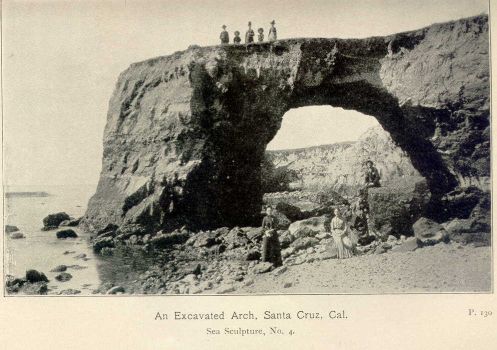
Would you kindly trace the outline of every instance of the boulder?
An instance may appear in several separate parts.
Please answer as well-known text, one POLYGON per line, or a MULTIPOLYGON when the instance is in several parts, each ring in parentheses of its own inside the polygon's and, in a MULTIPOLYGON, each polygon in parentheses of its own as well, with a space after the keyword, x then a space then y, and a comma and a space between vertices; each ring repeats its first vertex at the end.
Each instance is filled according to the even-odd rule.
POLYGON ((109 295, 121 294, 125 293, 125 291, 124 287, 120 286, 115 286, 107 290, 106 294, 109 295))
POLYGON ((92 244, 94 252, 98 253, 100 252, 105 248, 114 248, 115 246, 114 240, 113 237, 110 237, 98 236, 93 239, 92 240, 92 244))
POLYGON ((218 240, 216 234, 212 232, 208 231, 206 232, 201 232, 195 235, 193 239, 193 246, 197 248, 201 247, 205 247, 208 248, 220 243, 220 240, 218 240))
POLYGON ((273 268, 273 264, 269 262, 262 262, 254 266, 253 271, 256 274, 260 274, 268 272, 273 268))
POLYGON ((319 244, 319 240, 315 238, 311 237, 300 237, 302 238, 298 238, 289 246, 295 249, 295 251, 307 249, 307 248, 312 247, 318 244, 319 244))
POLYGON ((486 224, 481 224, 477 219, 473 218, 469 218, 467 219, 454 219, 448 222, 443 224, 443 225, 449 236, 450 240, 457 242, 466 243, 479 243, 490 244, 490 231, 481 228, 485 228, 486 224))
POLYGON ((43 219, 43 223, 44 229, 53 229, 58 227, 60 223, 61 223, 66 220, 71 220, 70 216, 67 213, 63 212, 58 212, 60 213, 51 214, 46 217, 43 219))
POLYGON ((57 232, 56 233, 56 237, 59 239, 73 238, 77 238, 78 236, 74 230, 70 229, 64 229, 66 230, 61 230, 57 232))
POLYGON ((261 254, 258 250, 249 250, 246 255, 245 260, 250 261, 260 260, 261 254))
POLYGON ((427 207, 431 195, 426 180, 422 178, 414 176, 396 180, 387 186, 376 188, 368 188, 367 199, 369 207, 369 225, 371 229, 385 237, 389 235, 399 236, 402 234, 412 235, 412 226, 422 215, 427 207))
POLYGON ((166 248, 174 245, 186 243, 190 237, 190 233, 186 231, 174 231, 170 233, 164 233, 160 231, 148 241, 153 246, 157 248, 166 248))
POLYGON ((277 229, 284 230, 285 230, 288 228, 291 223, 291 222, 283 213, 276 211, 275 211, 273 215, 276 217, 277 223, 277 229))
POLYGON ((36 270, 31 269, 26 271, 25 279, 29 282, 31 283, 42 282, 49 282, 49 281, 45 274, 36 270))
POLYGON ((293 247, 288 247, 290 248, 283 249, 281 253, 282 254, 282 258, 287 258, 295 252, 295 248, 293 247))
POLYGON ((405 240, 399 245, 397 245, 392 248, 392 252, 396 252, 400 253, 407 252, 415 251, 418 247, 419 249, 418 239, 414 237, 410 237, 405 240))
POLYGON ((22 288, 21 289, 21 293, 27 295, 46 295, 48 291, 48 287, 46 282, 38 282, 36 283, 30 283, 24 284, 22 288))
POLYGON ((73 227, 78 226, 81 219, 82 218, 77 218, 79 219, 74 219, 66 220, 62 221, 59 225, 59 227, 65 226, 69 227, 73 227))
POLYGON ((14 232, 8 235, 12 239, 20 239, 25 238, 24 234, 18 231, 14 232))
POLYGON ((11 225, 5 225, 5 226, 4 230, 6 234, 14 232, 19 231, 19 228, 17 226, 11 225))
POLYGON ((295 221, 303 219, 302 211, 299 207, 289 204, 285 202, 278 202, 275 207, 276 211, 283 214, 287 218, 292 222, 295 221))
POLYGON ((286 266, 281 266, 277 268, 272 271, 272 273, 274 276, 278 276, 284 273, 288 270, 288 267, 286 266))
POLYGON ((244 231, 237 227, 236 227, 231 230, 225 235, 220 237, 221 238, 229 249, 237 248, 238 247, 247 245, 249 241, 244 231))
POLYGON ((67 266, 65 265, 59 265, 57 266, 50 271, 51 272, 63 272, 67 270, 67 266))
POLYGON ((422 217, 416 221, 412 227, 415 236, 422 245, 433 245, 443 241, 447 241, 449 237, 446 230, 440 225, 432 220, 422 217))
POLYGON ((12 294, 35 295, 46 295, 48 291, 48 287, 46 282, 42 281, 33 283, 27 282, 28 281, 18 279, 17 283, 11 285, 6 287, 7 294, 12 294), (20 281, 24 281, 21 284, 20 281))
POLYGON ((278 231, 278 235, 281 247, 283 249, 287 248, 295 239, 295 237, 287 230, 283 231, 278 231))
POLYGON ((232 285, 226 284, 222 284, 216 289, 216 293, 219 294, 225 294, 234 292, 237 289, 232 285))
POLYGON ((251 240, 252 242, 257 243, 261 241, 262 239, 262 227, 255 227, 257 228, 249 227, 245 227, 247 228, 242 228, 246 234, 247 238, 251 240))
POLYGON ((72 280, 72 276, 71 274, 66 272, 63 272, 54 277, 56 280, 60 282, 65 282, 70 280, 71 278, 72 280))
POLYGON ((81 292, 80 290, 74 289, 67 289, 63 290, 56 294, 61 295, 73 295, 80 294, 81 292))
POLYGON ((321 216, 308 218, 308 219, 297 221, 293 223, 289 226, 288 231, 295 237, 312 237, 321 232, 326 231, 326 225, 330 220, 328 216, 324 215, 321 216))

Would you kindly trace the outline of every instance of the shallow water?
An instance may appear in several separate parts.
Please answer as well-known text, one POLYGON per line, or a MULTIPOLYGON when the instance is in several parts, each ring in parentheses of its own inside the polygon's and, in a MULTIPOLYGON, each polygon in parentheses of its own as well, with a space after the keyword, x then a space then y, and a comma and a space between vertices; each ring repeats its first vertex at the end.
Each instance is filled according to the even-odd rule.
POLYGON ((79 186, 36 189, 31 188, 9 189, 5 191, 46 191, 52 195, 48 197, 14 197, 5 199, 5 224, 17 226, 26 238, 22 239, 12 239, 4 233, 4 265, 6 274, 18 277, 23 277, 27 269, 34 269, 46 274, 49 280, 49 294, 56 294, 65 289, 76 289, 82 291, 79 295, 90 294, 102 284, 121 285, 125 288, 151 267, 163 264, 167 260, 165 256, 154 252, 148 253, 138 249, 130 249, 126 247, 115 249, 113 256, 107 256, 103 257, 93 252, 89 239, 91 235, 75 227, 68 227, 76 231, 79 237, 74 239, 56 239, 56 233, 59 229, 47 231, 41 231, 43 225, 42 221, 47 215, 63 211, 76 219, 84 214, 89 199, 95 190, 95 186, 79 186), (54 278, 60 272, 49 272, 58 265, 78 265, 84 268, 75 268, 69 267, 66 272, 70 273, 73 277, 68 282, 59 282, 54 278), (87 254, 85 259, 75 258, 81 254, 87 254))
POLYGON ((84 294, 88 294, 100 284, 98 265, 105 262, 94 255, 89 242, 89 234, 83 232, 77 228, 70 228, 75 230, 79 237, 75 239, 56 239, 56 230, 42 231, 43 224, 41 220, 49 214, 64 211, 76 218, 84 214, 88 200, 96 186, 77 186, 73 187, 57 187, 38 189, 29 188, 15 189, 9 188, 5 191, 36 191, 43 190, 52 195, 48 197, 5 198, 5 224, 17 226, 26 238, 22 239, 12 239, 4 233, 4 265, 6 274, 22 277, 27 269, 35 269, 46 274, 50 281, 48 285, 50 294, 56 294, 62 290, 71 288, 80 290, 84 294), (72 275, 72 279, 66 282, 59 282, 54 278, 58 273, 49 271, 58 265, 81 265, 83 269, 70 268, 66 271, 72 275), (86 260, 74 258, 80 254, 87 254, 86 260), (75 252, 68 254, 63 253, 67 251, 75 252))

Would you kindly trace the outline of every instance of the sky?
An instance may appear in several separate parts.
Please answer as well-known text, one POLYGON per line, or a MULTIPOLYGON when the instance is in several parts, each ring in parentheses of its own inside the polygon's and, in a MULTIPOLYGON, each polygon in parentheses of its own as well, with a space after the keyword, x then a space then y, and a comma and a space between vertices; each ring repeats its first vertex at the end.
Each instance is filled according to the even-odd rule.
MULTIPOLYGON (((279 38, 316 37, 361 38, 417 29, 432 24, 488 12, 488 2, 481 0, 388 0, 380 1, 366 0, 262 1, 258 0, 242 1, 185 0, 151 1, 49 1, 45 0, 27 1, 3 0, 2 5, 2 53, 4 184, 20 186, 44 186, 97 183, 101 167, 102 143, 108 103, 118 75, 132 63, 153 57, 167 55, 195 44, 200 46, 217 44, 221 25, 226 24, 229 31, 239 30, 243 33, 249 20, 257 27, 262 26, 268 29, 270 20, 275 19, 279 38)), ((269 147, 273 148, 291 148, 356 139, 368 126, 376 123, 365 115, 324 106, 291 110, 284 117, 282 128, 269 147), (347 124, 336 126, 345 119, 339 116, 347 117, 347 124)))

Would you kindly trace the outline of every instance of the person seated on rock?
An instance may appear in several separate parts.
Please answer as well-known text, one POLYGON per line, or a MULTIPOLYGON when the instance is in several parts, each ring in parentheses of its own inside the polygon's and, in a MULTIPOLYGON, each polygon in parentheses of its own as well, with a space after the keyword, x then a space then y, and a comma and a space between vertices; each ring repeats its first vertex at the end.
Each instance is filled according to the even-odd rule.
POLYGON ((272 207, 268 206, 266 209, 266 215, 263 219, 262 224, 263 237, 262 250, 262 261, 272 263, 275 267, 282 266, 281 248, 276 229, 278 224, 276 217, 272 213, 272 207))
POLYGON ((245 42, 246 44, 250 44, 254 42, 254 36, 255 34, 251 27, 251 22, 248 22, 248 29, 245 35, 245 42))
POLYGON ((375 240, 375 236, 369 234, 368 223, 368 214, 366 208, 359 206, 352 223, 351 228, 355 230, 358 234, 358 245, 364 246, 369 244, 375 240))
POLYGON ((272 20, 270 30, 269 28, 268 39, 271 43, 272 42, 277 40, 277 32, 275 27, 274 26, 275 22, 276 21, 272 20))
POLYGON ((220 34, 221 45, 225 45, 229 44, 229 34, 226 30, 226 25, 223 25, 222 27, 223 31, 220 34))
POLYGON ((263 28, 259 28, 258 31, 258 42, 263 42, 264 40, 264 32, 263 28))
POLYGON ((371 160, 367 160, 369 161, 366 161, 365 182, 365 187, 367 188, 376 187, 380 187, 380 176, 378 171, 371 160))
POLYGON ((355 235, 353 235, 349 227, 348 223, 342 214, 342 211, 338 208, 334 208, 334 216, 330 224, 331 234, 333 238, 334 243, 338 253, 338 259, 342 259, 349 258, 353 256, 355 251, 355 246, 357 243, 355 235))
POLYGON ((240 32, 239 31, 235 31, 234 33, 234 37, 233 41, 235 45, 239 45, 241 42, 240 32))

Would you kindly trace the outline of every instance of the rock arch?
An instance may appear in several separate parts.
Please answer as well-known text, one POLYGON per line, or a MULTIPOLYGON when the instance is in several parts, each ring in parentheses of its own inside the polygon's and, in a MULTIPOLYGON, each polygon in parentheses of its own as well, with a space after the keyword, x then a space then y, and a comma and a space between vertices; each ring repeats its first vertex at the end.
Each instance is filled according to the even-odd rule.
POLYGON ((490 175, 488 20, 486 16, 477 16, 401 34, 363 39, 292 39, 247 46, 191 47, 185 51, 134 64, 121 74, 110 102, 105 133, 102 172, 96 193, 90 201, 83 223, 89 228, 100 228, 108 224, 137 223, 148 226, 170 228, 186 224, 197 228, 251 224, 260 209, 262 194, 260 190, 260 166, 266 146, 278 131, 284 113, 292 108, 313 105, 327 105, 355 110, 375 117, 398 145, 407 152, 414 166, 427 180, 434 199, 469 181, 482 181, 490 175))

